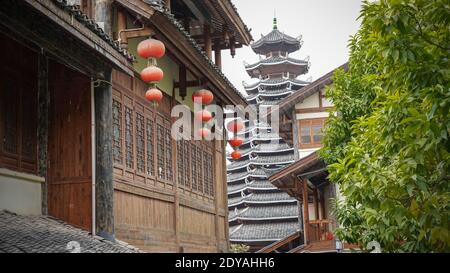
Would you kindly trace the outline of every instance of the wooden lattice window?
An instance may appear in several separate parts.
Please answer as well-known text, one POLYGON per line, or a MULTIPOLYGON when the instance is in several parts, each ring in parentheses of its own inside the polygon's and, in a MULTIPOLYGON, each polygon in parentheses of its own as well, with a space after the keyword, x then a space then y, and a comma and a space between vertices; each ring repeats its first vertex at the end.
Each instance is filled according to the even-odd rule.
POLYGON ((213 169, 212 165, 213 161, 212 155, 207 152, 208 151, 203 151, 203 173, 205 194, 210 196, 214 196, 213 174, 213 169))
POLYGON ((145 173, 145 138, 144 134, 145 124, 145 119, 143 115, 139 113, 136 113, 136 129, 135 133, 136 137, 136 167, 138 172, 145 173))
POLYGON ((184 186, 185 181, 184 178, 186 174, 185 172, 186 168, 185 169, 184 154, 185 150, 184 149, 185 142, 182 140, 178 140, 177 143, 177 172, 178 184, 180 187, 184 186))
POLYGON ((147 163, 147 174, 151 176, 155 176, 154 169, 155 171, 154 154, 154 121, 151 119, 147 119, 146 128, 146 135, 147 149, 146 153, 147 159, 146 157, 147 163))
POLYGON ((18 127, 19 121, 18 115, 20 110, 19 92, 16 93, 11 85, 7 84, 5 90, 3 90, 4 99, 3 100, 3 114, 4 118, 3 137, 3 152, 12 154, 13 155, 17 155, 18 151, 18 147, 19 125, 18 127))
POLYGON ((119 101, 115 100, 113 100, 113 106, 112 110, 113 116, 113 157, 114 163, 121 164, 123 163, 123 157, 122 159, 123 154, 122 149, 122 105, 119 101))
POLYGON ((191 170, 192 186, 192 190, 197 190, 198 188, 198 174, 197 176, 198 170, 198 165, 197 152, 196 145, 193 143, 191 143, 191 170))
POLYGON ((187 140, 183 140, 184 144, 183 147, 184 151, 183 155, 184 155, 183 159, 184 163, 184 184, 186 188, 190 188, 191 187, 191 183, 190 176, 191 178, 190 169, 191 162, 190 159, 190 152, 189 154, 190 147, 189 143, 187 140))
POLYGON ((165 161, 166 165, 165 170, 166 168, 166 174, 165 176, 168 181, 173 181, 173 158, 172 153, 173 151, 171 137, 171 131, 170 127, 168 128, 164 128, 164 132, 165 136, 164 135, 165 141, 165 161))
POLYGON ((5 167, 16 171, 37 174, 37 90, 32 87, 19 85, 18 86, 7 80, 0 83, 0 119, 1 123, 0 136, 0 167, 5 167))
POLYGON ((157 124, 157 159, 158 177, 161 179, 166 179, 165 174, 166 174, 165 165, 165 151, 164 146, 165 142, 164 135, 164 128, 161 124, 157 124))
POLYGON ((197 190, 202 193, 204 192, 204 184, 203 177, 202 172, 203 174, 202 165, 202 150, 201 146, 197 146, 197 153, 196 157, 198 161, 196 161, 198 165, 197 170, 197 182, 198 186, 197 190))
POLYGON ((133 139, 133 110, 129 107, 125 106, 125 145, 126 163, 126 167, 130 168, 134 168, 134 161, 133 144, 134 146, 133 139))

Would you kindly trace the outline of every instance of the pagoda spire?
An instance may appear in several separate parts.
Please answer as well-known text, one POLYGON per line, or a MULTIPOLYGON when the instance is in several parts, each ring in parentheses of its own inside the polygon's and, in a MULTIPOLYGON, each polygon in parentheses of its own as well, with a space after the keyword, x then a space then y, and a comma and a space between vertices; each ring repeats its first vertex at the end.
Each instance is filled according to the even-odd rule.
POLYGON ((278 29, 277 24, 276 10, 274 10, 273 26, 273 30, 277 30, 278 29))

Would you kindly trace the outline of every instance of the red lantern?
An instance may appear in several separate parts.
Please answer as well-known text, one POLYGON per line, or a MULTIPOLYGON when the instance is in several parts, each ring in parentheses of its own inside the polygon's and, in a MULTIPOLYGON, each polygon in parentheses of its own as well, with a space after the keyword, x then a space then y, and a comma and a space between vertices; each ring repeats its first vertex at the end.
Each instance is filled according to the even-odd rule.
POLYGON ((236 159, 240 159, 241 157, 241 153, 238 151, 236 150, 231 153, 231 158, 236 159))
POLYGON ((198 130, 198 136, 199 136, 203 139, 211 135, 211 131, 209 129, 205 128, 202 128, 198 130))
POLYGON ((235 133, 239 132, 240 131, 244 128, 244 123, 242 121, 238 120, 233 120, 227 124, 227 129, 232 132, 235 133))
POLYGON ((334 239, 334 237, 332 233, 330 232, 326 232, 326 240, 330 241, 334 239))
POLYGON ((195 119, 198 121, 203 122, 207 122, 211 120, 212 118, 212 113, 206 110, 200 110, 202 111, 198 111, 195 115, 195 119))
POLYGON ((162 100, 163 96, 162 92, 156 88, 151 88, 146 92, 145 96, 147 100, 153 103, 157 103, 156 104, 162 100))
POLYGON ((153 66, 149 66, 151 67, 148 67, 143 70, 142 71, 140 75, 142 80, 146 82, 157 82, 163 79, 163 72, 160 68, 153 66))
POLYGON ((242 139, 237 138, 233 138, 228 141, 231 146, 234 147, 238 147, 242 145, 243 141, 242 139))
POLYGON ((213 93, 211 91, 204 89, 203 89, 195 92, 194 93, 192 96, 192 98, 193 102, 197 102, 197 99, 201 104, 205 105, 209 104, 213 101, 214 97, 213 93))
POLYGON ((153 39, 148 39, 139 43, 137 48, 137 52, 139 56, 146 59, 149 58, 161 58, 165 53, 165 47, 163 43, 161 41, 153 39))

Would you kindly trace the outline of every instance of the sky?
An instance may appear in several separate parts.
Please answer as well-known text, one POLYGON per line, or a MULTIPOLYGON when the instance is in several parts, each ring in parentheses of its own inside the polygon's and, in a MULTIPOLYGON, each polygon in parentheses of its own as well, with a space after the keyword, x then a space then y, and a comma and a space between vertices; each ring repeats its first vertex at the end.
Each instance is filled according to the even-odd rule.
MULTIPOLYGON (((308 74, 299 77, 304 80, 308 79, 315 80, 344 63, 348 60, 348 43, 350 36, 356 34, 361 23, 357 20, 361 8, 362 0, 232 0, 243 20, 251 30, 252 37, 255 41, 272 30, 274 13, 277 17, 279 30, 293 37, 302 36, 303 45, 300 50, 290 55, 295 58, 304 59, 309 55, 311 64, 308 74)), ((244 61, 251 64, 259 60, 258 55, 253 52, 249 46, 237 49, 236 57, 232 58, 228 52, 223 52, 223 72, 235 86, 239 90, 245 94, 242 82, 250 83, 254 81, 249 77, 244 68, 244 61)))

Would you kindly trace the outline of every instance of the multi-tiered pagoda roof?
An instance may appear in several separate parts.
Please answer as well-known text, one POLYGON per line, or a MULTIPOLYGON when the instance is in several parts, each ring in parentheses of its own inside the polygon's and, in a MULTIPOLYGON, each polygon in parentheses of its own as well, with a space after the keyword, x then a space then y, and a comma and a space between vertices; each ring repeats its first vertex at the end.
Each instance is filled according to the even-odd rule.
MULTIPOLYGON (((231 162, 227 167, 228 202, 230 231, 230 239, 232 243, 242 243, 250 245, 252 250, 256 250, 270 243, 281 239, 301 228, 298 218, 299 212, 297 201, 275 187, 268 180, 268 176, 295 161, 294 149, 286 144, 272 129, 267 123, 258 120, 245 122, 245 129, 238 133, 238 137, 244 139, 244 143, 240 146, 241 158, 236 160, 228 158, 231 162)), ((245 69, 250 76, 258 80, 252 84, 244 84, 249 104, 261 107, 267 107, 275 104, 284 98, 296 92, 309 83, 297 78, 309 71, 309 60, 300 60, 290 57, 289 54, 300 49, 302 43, 300 38, 294 38, 279 31, 274 18, 274 29, 268 35, 264 36, 252 45, 253 51, 261 56, 259 61, 253 64, 246 64, 245 69)))

